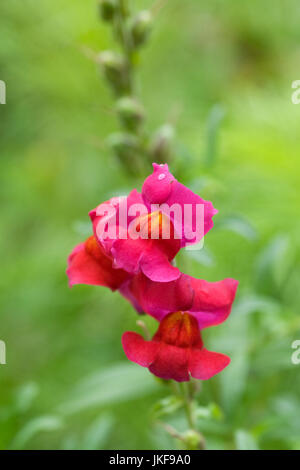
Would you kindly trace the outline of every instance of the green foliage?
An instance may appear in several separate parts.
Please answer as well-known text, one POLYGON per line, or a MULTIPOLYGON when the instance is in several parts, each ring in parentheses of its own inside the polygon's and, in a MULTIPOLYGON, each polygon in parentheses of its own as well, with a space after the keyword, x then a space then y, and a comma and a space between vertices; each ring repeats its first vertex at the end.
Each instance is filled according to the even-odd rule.
POLYGON ((25 426, 19 431, 13 440, 11 444, 11 449, 24 449, 28 445, 30 440, 37 434, 43 432, 51 432, 59 430, 62 426, 62 422, 60 418, 56 416, 42 416, 33 419, 27 422, 25 426))
POLYGON ((171 414, 172 414, 178 410, 183 407, 183 401, 181 397, 175 395, 171 395, 171 396, 164 397, 164 398, 160 400, 154 405, 153 410, 154 417, 157 418, 171 414))
MULTIPOLYGON (((7 345, 7 365, 0 365, 0 448, 46 448, 171 449, 175 442, 153 424, 153 404, 158 402, 157 413, 182 433, 186 430, 182 407, 175 397, 164 398, 170 393, 144 369, 126 362, 121 345, 122 331, 136 328, 136 314, 123 298, 103 288, 80 286, 68 289, 65 273, 66 259, 73 247, 91 233, 87 212, 113 195, 123 194, 133 187, 141 188, 142 178, 152 170, 149 162, 139 178, 127 172, 105 144, 108 134, 115 133, 118 119, 110 93, 100 79, 96 65, 86 57, 85 50, 120 52, 108 31, 109 24, 98 23, 97 2, 71 2, 67 0, 23 1, 1 1, 0 79, 7 83, 7 105, 0 105, 0 163, 1 233, 0 337, 7 345)), ((299 151, 298 135, 300 106, 290 104, 291 82, 298 77, 299 11, 297 0, 274 3, 268 0, 246 2, 211 0, 173 0, 160 9, 153 10, 154 26, 146 47, 132 58, 137 69, 137 88, 147 115, 150 139, 143 135, 143 145, 158 159, 167 158, 176 177, 214 204, 220 213, 215 218, 216 226, 205 238, 205 250, 181 252, 176 261, 181 270, 211 281, 233 276, 240 281, 236 305, 226 323, 202 332, 207 347, 231 355, 231 364, 222 374, 203 384, 197 399, 197 425, 209 448, 299 449, 300 366, 291 364, 292 342, 300 338, 299 151), (174 123, 174 107, 180 111, 174 123)), ((133 1, 134 11, 151 8, 152 1, 133 1)), ((128 148, 137 159, 136 140, 129 139, 128 148)), ((157 324, 151 318, 144 319, 152 332, 157 324)), ((129 91, 125 72, 124 93, 129 91)), ((111 145, 119 150, 117 138, 111 145)))
POLYGON ((251 434, 244 430, 237 430, 235 436, 236 442, 236 446, 237 450, 258 450, 257 444, 256 444, 255 440, 251 434))
POLYGON ((211 110, 207 122, 207 142, 206 159, 206 163, 208 167, 214 164, 217 156, 217 143, 219 131, 220 126, 223 119, 224 119, 225 113, 224 109, 219 105, 215 105, 211 110))
POLYGON ((81 448, 85 450, 101 449, 105 444, 109 435, 113 428, 114 421, 111 414, 104 414, 95 420, 90 426, 87 430, 83 440, 83 444, 81 448))
POLYGON ((151 393, 155 387, 156 384, 145 370, 134 367, 131 363, 127 363, 112 366, 83 380, 72 392, 72 394, 68 401, 58 406, 58 411, 62 414, 68 415, 80 412, 91 407, 100 407, 109 404, 117 403, 130 400, 151 393))

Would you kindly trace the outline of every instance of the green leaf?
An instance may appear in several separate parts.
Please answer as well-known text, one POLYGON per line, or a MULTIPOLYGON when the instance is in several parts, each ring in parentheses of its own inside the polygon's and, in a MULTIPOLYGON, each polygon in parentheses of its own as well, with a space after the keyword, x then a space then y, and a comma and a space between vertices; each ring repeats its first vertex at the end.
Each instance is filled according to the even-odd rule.
POLYGON ((288 237, 284 235, 279 235, 271 240, 267 246, 260 254, 256 262, 255 270, 256 276, 256 282, 259 287, 274 289, 281 287, 289 275, 291 268, 295 258, 295 253, 288 237))
POLYGON ((69 435, 67 435, 63 440, 61 447, 62 450, 75 450, 80 448, 80 446, 78 444, 78 437, 73 434, 69 435))
POLYGON ((221 408, 215 403, 211 403, 209 406, 209 407, 211 414, 212 418, 218 421, 220 421, 224 419, 224 414, 221 408))
POLYGON ((83 237, 89 237, 92 233, 91 222, 89 221, 78 220, 73 223, 73 228, 74 232, 83 237))
POLYGON ((223 412, 219 406, 215 403, 211 403, 207 406, 198 406, 195 411, 195 414, 198 419, 211 420, 221 421, 224 417, 223 412))
POLYGON ((39 389, 38 385, 34 382, 30 382, 23 385, 18 389, 16 395, 15 399, 14 410, 18 413, 23 413, 30 409, 35 399, 39 393, 39 389))
POLYGON ((203 407, 205 406, 198 406, 195 411, 195 414, 197 418, 202 419, 210 419, 211 417, 211 411, 209 407, 210 406, 203 407))
POLYGON ((293 350, 291 347, 291 339, 287 337, 288 338, 276 338, 276 341, 264 344, 261 345, 259 350, 256 349, 251 365, 256 374, 261 374, 261 376, 265 378, 269 376, 280 372, 286 370, 294 371, 295 365, 291 361, 291 357, 293 350))
POLYGON ((41 432, 47 432, 56 431, 63 427, 63 421, 58 416, 52 415, 47 416, 45 415, 33 419, 26 424, 17 434, 13 440, 10 446, 11 449, 24 449, 27 444, 33 437, 41 432))
POLYGON ((105 444, 112 429, 114 424, 114 420, 112 416, 108 413, 102 415, 92 423, 92 424, 88 429, 84 437, 82 447, 80 447, 84 450, 94 450, 101 449, 105 444))
POLYGON ((96 373, 80 382, 71 395, 69 399, 58 407, 59 412, 65 414, 72 414, 94 407, 99 407, 110 404, 118 403, 134 399, 151 393, 158 387, 158 383, 156 382, 148 371, 135 365, 128 363, 120 363, 96 373))
POLYGON ((237 450, 258 450, 258 446, 256 441, 252 434, 251 435, 248 431, 241 429, 236 431, 235 436, 235 441, 237 450))
POLYGON ((222 337, 220 342, 215 341, 216 350, 224 351, 230 356, 231 360, 230 366, 225 369, 219 377, 221 385, 222 407, 228 412, 234 412, 236 408, 239 404, 247 386, 247 378, 249 371, 249 330, 249 326, 250 316, 243 316, 235 314, 231 321, 226 326, 226 336, 223 336, 223 347, 222 344, 222 337))
POLYGON ((225 217, 217 221, 215 227, 216 228, 228 230, 237 234, 250 241, 253 241, 257 239, 257 232, 248 220, 240 216, 236 215, 236 216, 225 217))
POLYGON ((184 252, 187 256, 201 264, 208 267, 213 266, 215 263, 215 259, 213 255, 207 248, 203 247, 202 249, 196 250, 185 249, 184 252))
POLYGON ((153 413, 156 419, 157 418, 161 416, 171 414, 175 412, 180 408, 183 406, 183 402, 182 398, 175 395, 171 395, 160 400, 154 405, 153 409, 153 413))
POLYGON ((239 299, 238 303, 236 303, 233 307, 235 314, 242 315, 246 315, 251 314, 256 312, 271 313, 273 314, 278 312, 280 307, 278 303, 272 299, 264 296, 254 295, 246 295, 239 299))

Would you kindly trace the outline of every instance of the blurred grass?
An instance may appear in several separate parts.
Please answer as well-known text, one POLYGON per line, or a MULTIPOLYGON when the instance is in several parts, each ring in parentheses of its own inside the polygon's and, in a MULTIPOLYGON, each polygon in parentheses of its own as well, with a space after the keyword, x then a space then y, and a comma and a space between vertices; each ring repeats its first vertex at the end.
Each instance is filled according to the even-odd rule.
MULTIPOLYGON (((0 338, 7 344, 7 365, 0 366, 0 448, 169 448, 173 445, 152 422, 151 411, 153 404, 168 392, 145 371, 133 365, 130 369, 140 383, 130 391, 126 378, 128 364, 121 349, 120 336, 125 329, 135 329, 136 314, 124 300, 103 288, 80 286, 69 290, 65 273, 66 258, 73 246, 83 239, 89 210, 113 194, 125 193, 131 187, 141 188, 141 182, 128 177, 113 159, 104 144, 105 138, 116 126, 115 116, 110 112, 111 98, 95 66, 82 53, 83 46, 96 50, 111 48, 112 42, 107 30, 96 18, 96 1, 47 0, 43 2, 10 0, 1 4, 0 79, 7 83, 7 104, 0 107, 1 283, 0 338), (85 402, 94 397, 94 406, 86 407, 73 414, 64 414, 62 407, 72 405, 74 388, 80 395, 81 386, 91 374, 98 374, 112 390, 102 402, 103 386, 96 381, 83 391, 81 399, 85 402)), ((141 54, 140 73, 141 92, 149 117, 149 127, 154 130, 178 108, 176 159, 171 166, 177 178, 211 200, 219 210, 215 228, 205 239, 206 255, 179 253, 178 266, 186 272, 212 281, 231 276, 240 280, 239 295, 233 312, 226 324, 205 332, 205 338, 211 348, 230 354, 233 362, 221 375, 204 384, 199 400, 203 407, 214 401, 223 410, 224 420, 200 419, 199 425, 206 435, 209 448, 300 448, 299 366, 291 364, 291 342, 300 337, 299 296, 300 167, 298 143, 300 107, 291 104, 291 82, 299 77, 300 5, 296 0, 239 2, 235 1, 172 0, 158 13, 151 43, 141 54), (207 165, 209 142, 209 117, 215 105, 221 105, 226 114, 218 131, 213 165, 207 165)), ((183 418, 179 413, 174 424, 180 428, 183 418)), ((155 330, 154 320, 147 319, 150 329, 155 330)), ((134 5, 152 5, 145 0, 134 5)))

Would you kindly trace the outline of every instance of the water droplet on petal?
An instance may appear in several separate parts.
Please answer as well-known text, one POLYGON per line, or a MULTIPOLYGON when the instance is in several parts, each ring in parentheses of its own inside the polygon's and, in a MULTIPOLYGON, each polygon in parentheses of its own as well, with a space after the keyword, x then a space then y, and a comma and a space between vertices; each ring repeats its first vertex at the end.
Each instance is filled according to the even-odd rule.
POLYGON ((167 176, 163 173, 162 173, 158 176, 158 180, 162 180, 167 176))

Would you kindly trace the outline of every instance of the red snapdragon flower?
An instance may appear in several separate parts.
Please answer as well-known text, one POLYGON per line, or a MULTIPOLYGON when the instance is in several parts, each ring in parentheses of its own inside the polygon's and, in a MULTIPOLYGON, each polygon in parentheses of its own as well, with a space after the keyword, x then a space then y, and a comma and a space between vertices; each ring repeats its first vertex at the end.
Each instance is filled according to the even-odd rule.
POLYGON ((81 284, 96 285, 108 287, 113 290, 119 289, 125 281, 129 280, 130 276, 127 272, 120 269, 113 268, 113 261, 105 252, 102 246, 97 241, 95 237, 91 236, 83 243, 76 246, 68 258, 68 264, 67 273, 69 280, 69 286, 71 287, 76 284, 81 284))
POLYGON ((224 369, 230 362, 230 358, 224 354, 209 351, 203 347, 203 343, 196 318, 186 312, 175 312, 167 315, 161 322, 157 331, 151 341, 147 341, 139 334, 132 332, 125 332, 122 337, 122 342, 125 353, 128 359, 144 367, 148 367, 150 372, 159 377, 165 379, 172 379, 179 382, 189 381, 191 376, 197 379, 205 380, 210 378, 224 369))
POLYGON ((173 379, 180 382, 189 380, 190 376, 204 380, 216 374, 229 364, 230 360, 227 356, 206 350, 201 339, 201 329, 222 323, 230 313, 238 284, 236 280, 229 278, 216 282, 209 282, 183 274, 171 263, 181 247, 198 242, 213 226, 212 218, 217 211, 209 201, 205 201, 177 181, 169 171, 167 165, 153 164, 154 172, 144 182, 141 194, 134 190, 126 197, 112 198, 89 213, 93 224, 94 235, 75 247, 68 259, 67 273, 70 286, 78 283, 105 286, 118 291, 131 302, 139 313, 145 312, 160 322, 158 330, 151 341, 146 341, 138 334, 131 332, 124 333, 122 340, 124 351, 130 360, 148 368, 153 374, 166 379, 173 379), (202 210, 201 227, 198 223, 198 207, 202 210))
POLYGON ((133 304, 138 311, 144 311, 157 319, 160 323, 158 330, 151 341, 145 341, 142 336, 132 332, 125 332, 122 339, 123 348, 128 359, 148 368, 153 374, 165 379, 173 379, 179 382, 189 380, 191 376, 205 381, 222 370, 229 364, 230 358, 222 354, 208 351, 203 346, 200 329, 217 325, 225 321, 230 313, 235 296, 238 282, 230 278, 217 282, 212 283, 183 274, 177 280, 166 283, 155 283, 141 274, 124 283, 120 290, 133 304))
POLYGON ((133 275, 142 273, 151 280, 159 282, 167 282, 180 278, 181 272, 170 263, 182 247, 198 242, 213 226, 212 217, 217 213, 211 202, 204 200, 176 180, 168 169, 168 165, 158 165, 153 163, 154 171, 145 181, 141 193, 134 190, 127 197, 113 198, 90 212, 95 236, 106 252, 113 260, 113 266, 124 270, 133 275))
POLYGON ((177 280, 165 283, 153 282, 141 273, 139 275, 133 276, 121 269, 115 269, 111 258, 105 253, 103 248, 92 235, 85 243, 77 245, 69 257, 67 272, 70 286, 77 284, 86 284, 104 286, 114 290, 118 289, 121 294, 132 303, 135 309, 140 313, 145 312, 160 321, 168 314, 177 311, 186 311, 196 318, 200 329, 217 325, 225 321, 230 313, 238 284, 236 280, 229 278, 215 282, 210 282, 182 274, 177 280))
POLYGON ((195 317, 198 323, 198 328, 202 329, 208 327, 217 325, 225 321, 230 313, 238 285, 238 281, 234 279, 230 278, 215 282, 209 282, 201 279, 197 279, 185 274, 181 274, 179 278, 174 281, 163 283, 153 282, 141 273, 128 280, 123 283, 120 288, 120 292, 130 301, 139 312, 145 312, 159 321, 163 320, 166 315, 178 311, 184 311, 195 317))
POLYGON ((172 280, 180 277, 180 271, 170 263, 180 249, 180 240, 175 238, 173 224, 158 210, 150 212, 144 204, 141 195, 134 189, 128 197, 118 198, 113 198, 107 202, 99 205, 96 209, 90 212, 90 216, 93 223, 94 235, 107 254, 112 259, 114 268, 122 269, 133 275, 142 272, 151 279, 159 281, 172 280), (162 234, 164 227, 169 227, 170 236, 163 239, 162 234), (157 234, 157 238, 151 238, 151 231, 157 234))

